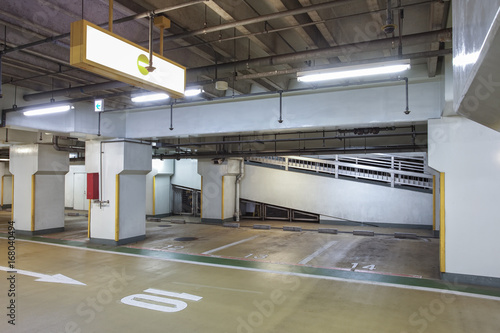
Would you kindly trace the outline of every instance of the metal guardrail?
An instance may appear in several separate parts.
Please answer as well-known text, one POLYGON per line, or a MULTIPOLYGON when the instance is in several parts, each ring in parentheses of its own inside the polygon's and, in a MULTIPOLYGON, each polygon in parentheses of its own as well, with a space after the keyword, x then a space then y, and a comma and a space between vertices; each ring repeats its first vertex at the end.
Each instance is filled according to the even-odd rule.
POLYGON ((251 157, 247 159, 248 161, 280 166, 285 168, 285 170, 294 169, 298 169, 333 175, 337 178, 340 176, 358 179, 364 179, 389 184, 393 187, 397 185, 428 189, 432 189, 433 176, 429 174, 425 173, 425 161, 423 157, 400 157, 384 155, 378 158, 372 158, 348 157, 336 155, 334 160, 326 160, 292 156, 288 157, 278 156, 256 157, 251 157))

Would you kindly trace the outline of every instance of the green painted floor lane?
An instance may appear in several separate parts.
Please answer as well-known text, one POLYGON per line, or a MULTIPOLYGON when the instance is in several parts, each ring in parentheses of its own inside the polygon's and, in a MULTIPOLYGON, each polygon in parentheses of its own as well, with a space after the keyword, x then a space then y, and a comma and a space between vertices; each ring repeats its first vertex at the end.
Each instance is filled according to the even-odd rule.
MULTIPOLYGON (((123 246, 111 246, 99 245, 83 242, 62 240, 35 236, 16 236, 18 239, 44 243, 63 245, 111 252, 143 256, 153 258, 169 260, 173 260, 212 265, 234 267, 245 269, 262 270, 269 272, 303 274, 304 276, 332 278, 337 279, 343 279, 347 281, 372 282, 398 286, 410 286, 414 287, 427 288, 460 293, 466 293, 496 297, 500 297, 500 289, 460 284, 439 280, 416 278, 401 276, 388 275, 377 273, 359 272, 336 269, 316 267, 301 265, 295 265, 226 258, 181 253, 166 251, 158 251, 146 249, 141 249, 123 246)), ((8 235, 0 233, 0 236, 5 237, 8 235)))
MULTIPOLYGON (((500 321, 493 316, 500 311, 500 301, 417 290, 404 289, 337 280, 319 279, 312 275, 291 275, 263 270, 244 271, 228 265, 214 266, 195 265, 193 261, 178 262, 163 258, 145 257, 140 254, 115 251, 101 251, 51 242, 25 241, 18 239, 18 269, 64 274, 85 283, 86 286, 61 285, 35 281, 33 277, 19 275, 19 325, 14 329, 5 330, 5 322, 0 322, 0 331, 4 332, 149 332, 195 332, 212 333, 228 332, 245 333, 266 332, 279 333, 310 332, 363 333, 367 332, 400 333, 426 332, 439 333, 468 333, 472 332, 497 333, 500 329, 500 321), (148 295, 150 288, 202 297, 200 301, 186 301, 187 307, 179 312, 167 313, 125 304, 121 300, 132 295, 148 295)), ((0 248, 5 247, 5 240, 0 238, 0 248)))

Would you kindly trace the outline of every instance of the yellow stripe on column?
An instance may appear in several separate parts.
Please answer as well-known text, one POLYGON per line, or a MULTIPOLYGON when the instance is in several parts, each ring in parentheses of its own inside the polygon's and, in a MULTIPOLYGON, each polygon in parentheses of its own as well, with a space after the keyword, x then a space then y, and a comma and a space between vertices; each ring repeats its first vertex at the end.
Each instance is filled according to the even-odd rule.
POLYGON ((89 199, 88 217, 88 224, 87 237, 90 238, 91 217, 91 209, 92 201, 93 200, 89 199))
POLYGON ((35 191, 36 187, 35 183, 36 179, 36 175, 34 173, 32 176, 31 196, 31 230, 32 232, 35 231, 35 191))
POLYGON ((221 189, 222 195, 221 212, 221 219, 223 222, 224 218, 224 176, 222 176, 222 184, 221 189))
POLYGON ((433 231, 437 230, 436 229, 436 177, 437 176, 433 175, 433 191, 432 189, 433 197, 433 231))
POLYGON ((445 173, 440 173, 440 272, 446 272, 446 268, 445 253, 446 255, 445 246, 445 173))
POLYGON ((14 221, 14 175, 12 175, 12 191, 11 208, 11 221, 14 221))
POLYGON ((200 198, 200 218, 202 218, 203 208, 203 176, 201 176, 201 181, 200 198))
POLYGON ((119 202, 120 182, 120 176, 118 173, 116 176, 116 183, 115 202, 115 241, 117 242, 119 239, 119 210, 120 206, 119 202))
POLYGON ((152 202, 153 200, 152 205, 152 215, 155 215, 155 205, 156 197, 155 199, 156 185, 156 176, 153 176, 153 197, 152 202))
POLYGON ((1 181, 1 203, 0 205, 3 206, 4 204, 4 177, 6 176, 2 176, 1 181))

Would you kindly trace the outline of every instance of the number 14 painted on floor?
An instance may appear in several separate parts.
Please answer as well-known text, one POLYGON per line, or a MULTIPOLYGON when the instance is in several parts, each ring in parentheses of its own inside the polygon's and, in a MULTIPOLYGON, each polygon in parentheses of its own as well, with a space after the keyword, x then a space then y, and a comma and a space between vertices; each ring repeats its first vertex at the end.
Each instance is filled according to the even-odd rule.
MULTIPOLYGON (((368 265, 366 266, 361 267, 364 269, 375 270, 375 265, 368 265)), ((356 269, 359 264, 360 263, 352 263, 352 265, 351 269, 354 270, 356 269)))

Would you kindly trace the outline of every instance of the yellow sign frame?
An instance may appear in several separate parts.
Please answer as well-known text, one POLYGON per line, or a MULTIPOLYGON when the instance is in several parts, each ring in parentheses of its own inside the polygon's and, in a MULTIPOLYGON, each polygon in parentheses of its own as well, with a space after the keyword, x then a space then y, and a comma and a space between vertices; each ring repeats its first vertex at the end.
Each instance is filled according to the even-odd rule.
MULTIPOLYGON (((89 59, 87 57, 87 46, 89 42, 87 32, 89 27, 127 44, 138 50, 137 53, 149 55, 149 50, 140 46, 85 20, 81 20, 71 23, 70 46, 70 65, 83 69, 90 72, 116 80, 151 91, 165 92, 173 98, 180 98, 184 97, 184 93, 186 81, 186 67, 180 65, 156 53, 153 53, 153 66, 159 65, 166 66, 177 73, 182 70, 182 78, 183 82, 175 82, 175 85, 170 82, 161 83, 148 81, 146 75, 142 77, 129 72, 120 71, 120 70, 89 59), (178 89, 172 88, 174 85, 178 89)), ((102 45, 104 55, 107 51, 105 49, 106 45, 102 45)), ((115 58, 121 57, 118 54, 113 56, 115 58)), ((130 64, 132 68, 138 64, 130 64)))

